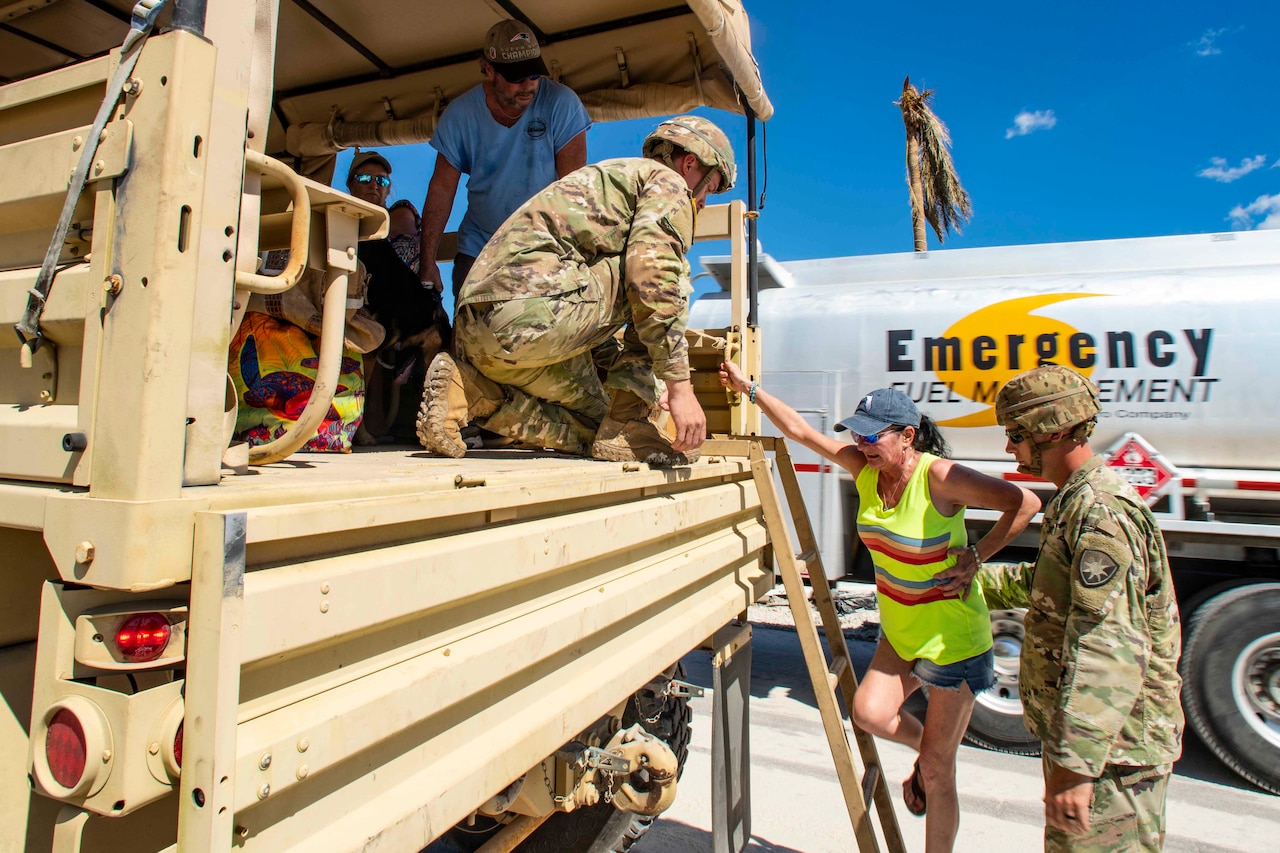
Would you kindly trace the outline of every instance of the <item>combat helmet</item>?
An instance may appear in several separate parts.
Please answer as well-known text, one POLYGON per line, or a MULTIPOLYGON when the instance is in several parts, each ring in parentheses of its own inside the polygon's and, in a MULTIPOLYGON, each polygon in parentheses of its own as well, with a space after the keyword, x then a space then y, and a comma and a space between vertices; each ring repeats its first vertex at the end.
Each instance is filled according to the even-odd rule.
POLYGON ((716 193, 722 193, 732 188, 736 178, 736 167, 732 147, 725 133, 709 120, 697 116, 683 115, 663 121, 644 140, 642 151, 644 157, 655 157, 665 161, 669 160, 672 145, 695 156, 703 165, 712 167, 721 174, 721 183, 716 193), (664 152, 662 143, 669 143, 664 152))
POLYGON ((1042 467, 1041 450, 1065 441, 1084 441, 1090 436, 1096 424, 1100 406, 1097 388, 1089 379, 1074 370, 1058 365, 1045 365, 1015 376, 1001 388, 996 399, 996 419, 1008 432, 1020 434, 1030 445, 1031 461, 1029 465, 1019 465, 1019 472, 1040 476, 1042 467), (1034 437, 1054 434, 1069 429, 1070 433, 1057 441, 1039 444, 1034 443, 1034 437))

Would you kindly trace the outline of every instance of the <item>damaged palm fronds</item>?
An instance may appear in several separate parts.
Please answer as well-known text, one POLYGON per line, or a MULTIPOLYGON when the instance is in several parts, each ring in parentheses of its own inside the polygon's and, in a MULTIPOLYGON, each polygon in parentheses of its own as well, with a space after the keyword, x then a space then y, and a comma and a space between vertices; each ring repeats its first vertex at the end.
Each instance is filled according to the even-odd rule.
POLYGON ((907 174, 910 196, 915 251, 927 251, 924 223, 928 222, 941 243, 952 230, 960 234, 960 224, 968 222, 972 214, 971 198, 961 184, 950 153, 951 138, 947 127, 929 106, 934 90, 918 91, 906 77, 901 98, 894 103, 901 108, 907 139, 907 174))

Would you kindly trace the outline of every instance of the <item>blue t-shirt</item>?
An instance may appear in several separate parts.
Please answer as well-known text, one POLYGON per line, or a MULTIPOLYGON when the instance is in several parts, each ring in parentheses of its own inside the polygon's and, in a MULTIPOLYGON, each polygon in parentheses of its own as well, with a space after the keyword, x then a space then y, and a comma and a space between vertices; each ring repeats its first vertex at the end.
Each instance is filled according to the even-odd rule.
POLYGON ((497 229, 516 208, 557 179, 554 155, 566 144, 591 126, 591 120, 576 94, 566 86, 543 77, 532 102, 512 127, 505 127, 494 119, 486 104, 483 85, 476 86, 451 103, 443 113, 430 144, 461 172, 468 175, 468 208, 458 232, 458 253, 476 256, 497 229))

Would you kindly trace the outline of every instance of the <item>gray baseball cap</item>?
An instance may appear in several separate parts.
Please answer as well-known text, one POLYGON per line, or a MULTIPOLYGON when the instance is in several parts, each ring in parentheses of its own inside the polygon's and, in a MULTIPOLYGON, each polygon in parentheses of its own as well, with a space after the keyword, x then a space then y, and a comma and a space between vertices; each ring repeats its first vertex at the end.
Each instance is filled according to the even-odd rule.
POLYGON ((524 23, 511 19, 506 19, 491 27, 486 35, 483 53, 486 60, 508 81, 519 81, 535 75, 544 76, 548 74, 547 67, 541 57, 540 47, 531 27, 524 23))
POLYGON ((853 415, 839 422, 835 427, 836 432, 847 430, 859 435, 871 436, 890 426, 910 426, 918 428, 921 420, 921 413, 912 400, 903 392, 895 388, 882 388, 873 391, 863 397, 859 402, 853 415))

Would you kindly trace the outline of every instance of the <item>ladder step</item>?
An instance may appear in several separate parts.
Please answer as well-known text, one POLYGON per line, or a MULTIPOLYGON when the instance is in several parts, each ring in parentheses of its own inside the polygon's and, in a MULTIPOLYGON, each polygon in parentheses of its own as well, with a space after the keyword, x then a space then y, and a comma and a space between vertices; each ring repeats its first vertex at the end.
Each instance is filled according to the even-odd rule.
POLYGON ((863 800, 869 807, 873 800, 873 794, 879 781, 880 769, 878 765, 870 764, 867 767, 862 780, 861 787, 863 800))
MULTIPOLYGON (((779 567, 788 592, 788 604, 797 624, 807 628, 797 631, 835 768, 860 853, 879 853, 881 848, 870 821, 876 793, 887 793, 875 739, 846 717, 840 706, 842 696, 851 707, 858 682, 834 605, 831 584, 825 576, 812 527, 804 506, 795 469, 783 439, 753 439, 747 450, 766 525, 777 544, 788 542, 784 509, 763 453, 771 449, 776 455, 776 470, 785 491, 798 544, 804 550, 788 561, 784 551, 777 553, 779 567), (830 656, 824 653, 798 574, 808 574, 818 621, 828 633, 830 656), (864 770, 861 779, 846 728, 851 725, 864 770), (824 692, 819 685, 825 675, 828 689, 824 692)), ((905 853, 906 849, 893 807, 876 808, 888 853, 905 853)), ((704 456, 718 452, 707 445, 703 447, 704 456)))
POLYGON ((838 687, 840 678, 849 665, 849 658, 846 656, 838 656, 828 671, 828 681, 833 690, 838 687))

